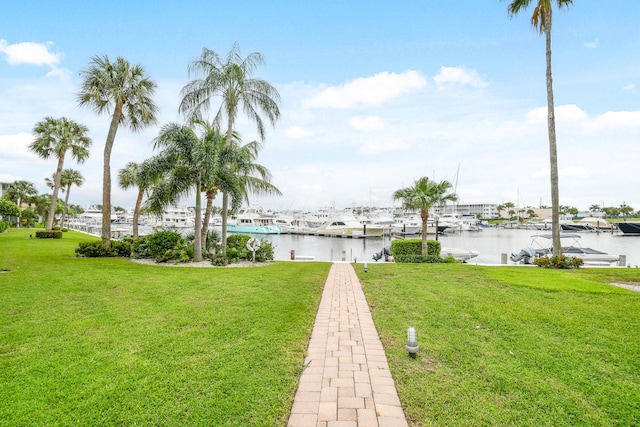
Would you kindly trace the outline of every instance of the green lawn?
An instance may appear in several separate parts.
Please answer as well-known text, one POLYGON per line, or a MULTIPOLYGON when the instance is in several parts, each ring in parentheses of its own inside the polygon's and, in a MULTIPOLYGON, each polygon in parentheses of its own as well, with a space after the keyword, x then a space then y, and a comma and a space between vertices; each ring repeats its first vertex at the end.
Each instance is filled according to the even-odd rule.
MULTIPOLYGON (((198 269, 139 265, 125 259, 87 259, 74 257, 74 247, 87 236, 69 231, 61 240, 29 239, 35 230, 12 230, 0 235, 0 347, 0 425, 48 426, 52 425, 285 426, 329 264, 277 262, 267 267, 198 269)), ((451 264, 433 265, 369 264, 366 274, 361 263, 356 265, 391 367, 405 412, 412 426, 455 425, 560 426, 565 425, 638 426, 640 416, 640 294, 604 284, 608 282, 640 283, 640 269, 586 269, 558 271, 521 267, 487 267, 451 264), (420 350, 416 360, 408 357, 404 348, 407 326, 416 326, 420 350)))
POLYGON ((286 424, 323 285, 330 265, 326 263, 276 263, 270 266, 250 268, 180 268, 138 265, 127 259, 76 258, 73 251, 78 242, 89 238, 70 231, 60 240, 28 238, 36 231, 11 229, 0 236, 0 270, 8 270, 0 274, 0 425, 49 426, 53 425, 270 426, 286 424))
POLYGON ((518 267, 485 267, 466 265, 383 265, 369 264, 368 273, 364 273, 361 264, 356 267, 389 361, 408 420, 414 426, 467 426, 471 425, 530 426, 627 426, 640 425, 640 294, 605 284, 609 282, 640 283, 640 269, 603 269, 553 270, 518 267), (406 331, 410 325, 416 328, 420 350, 417 359, 409 358, 405 349, 406 331))

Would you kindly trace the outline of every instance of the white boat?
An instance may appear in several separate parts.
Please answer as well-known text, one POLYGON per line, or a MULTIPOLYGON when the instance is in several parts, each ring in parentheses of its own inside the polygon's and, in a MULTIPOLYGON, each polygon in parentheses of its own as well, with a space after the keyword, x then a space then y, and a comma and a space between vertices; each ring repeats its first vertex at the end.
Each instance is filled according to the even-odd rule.
MULTIPOLYGON (((570 233, 561 233, 560 237, 562 248, 562 253, 564 256, 581 258, 585 265, 598 266, 611 266, 611 264, 619 262, 619 255, 613 255, 587 247, 582 247, 579 242, 581 235, 570 233)), ((532 240, 531 245, 535 252, 535 257, 552 256, 553 254, 552 240, 553 240, 552 234, 537 234, 531 236, 532 240)))
POLYGON ((185 207, 172 207, 167 209, 153 225, 154 227, 161 228, 168 228, 168 227, 180 229, 195 229, 195 212, 193 208, 185 207))
POLYGON ((400 217, 396 217, 392 226, 392 234, 407 235, 417 234, 421 233, 422 226, 421 221, 412 218, 400 217))
POLYGON ((273 217, 264 213, 262 207, 256 205, 244 208, 239 211, 235 218, 231 218, 227 224, 227 231, 235 233, 262 234, 282 234, 282 229, 274 224, 273 217))
POLYGON ((468 231, 480 231, 481 229, 478 225, 478 220, 474 215, 470 215, 457 213, 452 213, 450 214, 443 214, 438 216, 437 219, 438 225, 448 226, 445 232, 468 231))
POLYGON ((352 215, 343 214, 332 217, 318 228, 315 234, 322 236, 355 237, 353 238, 376 237, 383 237, 385 229, 381 227, 363 224, 352 215))
POLYGON ((458 248, 452 248, 442 247, 440 254, 441 258, 443 258, 451 256, 455 258, 459 262, 465 262, 469 260, 478 256, 478 252, 474 250, 470 250, 458 248))

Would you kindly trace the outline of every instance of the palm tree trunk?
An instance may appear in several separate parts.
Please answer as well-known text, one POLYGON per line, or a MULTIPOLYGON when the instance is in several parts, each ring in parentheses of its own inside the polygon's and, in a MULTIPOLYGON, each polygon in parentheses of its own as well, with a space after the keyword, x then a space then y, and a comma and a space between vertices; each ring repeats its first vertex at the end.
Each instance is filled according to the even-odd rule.
MULTIPOLYGON (((428 246, 427 242, 428 238, 428 230, 427 232, 428 226, 428 219, 429 215, 428 210, 421 209, 422 229, 422 254, 423 256, 427 256, 428 252, 428 246)), ((437 229, 436 232, 437 234, 437 229)))
POLYGON ((138 229, 138 223, 141 206, 144 193, 144 190, 140 189, 139 191, 134 210, 133 219, 133 228, 132 230, 133 234, 133 238, 137 239, 139 230, 138 229))
POLYGON ((122 104, 116 104, 110 125, 105 145, 103 159, 104 163, 103 170, 103 189, 102 212, 102 221, 101 236, 103 244, 108 247, 110 246, 111 230, 111 180, 110 159, 113 145, 122 113, 122 104))
POLYGON ((202 223, 202 230, 201 235, 202 243, 203 247, 207 247, 207 238, 209 222, 212 209, 213 200, 215 196, 211 196, 207 190, 206 196, 207 194, 207 200, 204 217, 202 223))
POLYGON ((201 236, 202 220, 201 197, 201 186, 199 180, 196 184, 196 195, 195 218, 195 225, 194 248, 194 253, 193 262, 199 262, 203 260, 202 253, 202 241, 201 236))
POLYGON ((546 78, 547 92, 548 114, 548 125, 550 165, 551 200, 552 208, 552 240, 554 255, 560 256, 562 252, 560 237, 559 210, 559 189, 558 168, 557 151, 554 104, 552 77, 552 63, 551 38, 552 16, 551 8, 545 11, 544 15, 546 42, 546 78))
POLYGON ((59 187, 60 185, 61 175, 64 163, 64 152, 59 156, 57 168, 54 180, 54 186, 52 194, 51 204, 49 208, 49 215, 47 219, 46 230, 51 231, 53 227, 56 206, 59 187))
POLYGON ((68 202, 70 190, 72 184, 70 182, 67 187, 64 204, 62 216, 60 224, 60 227, 63 228, 66 217, 67 212, 68 202))
MULTIPOLYGON (((224 191, 223 196, 221 217, 222 215, 222 223, 221 240, 222 250, 223 254, 226 254, 227 244, 227 228, 228 204, 229 202, 228 197, 228 193, 224 191)), ((233 144, 233 126, 234 124, 232 115, 228 113, 228 124, 226 136, 226 144, 233 144)))

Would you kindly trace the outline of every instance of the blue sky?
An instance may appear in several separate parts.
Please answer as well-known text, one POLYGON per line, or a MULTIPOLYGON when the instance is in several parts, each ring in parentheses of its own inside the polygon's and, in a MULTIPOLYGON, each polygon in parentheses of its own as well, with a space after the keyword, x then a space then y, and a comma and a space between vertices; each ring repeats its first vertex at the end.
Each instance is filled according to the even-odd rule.
MULTIPOLYGON (((187 65, 206 47, 224 55, 236 41, 244 55, 257 50, 266 57, 266 65, 255 72, 275 86, 282 96, 280 121, 268 131, 259 162, 271 169, 274 184, 285 194, 280 198, 252 196, 251 201, 270 209, 311 209, 332 204, 339 208, 362 205, 390 206, 392 191, 412 184, 420 176, 454 182, 461 202, 513 203, 526 206, 550 205, 546 104, 544 40, 530 25, 531 8, 512 20, 507 17, 507 1, 492 0, 412 1, 315 1, 283 2, 157 1, 152 8, 145 2, 132 0, 104 2, 66 1, 8 2, 0 15, 0 181, 29 180, 42 192, 48 191, 43 180, 55 171, 55 161, 39 159, 28 151, 34 124, 46 116, 70 118, 89 127, 93 145, 89 161, 77 165, 69 156, 64 167, 78 169, 87 179, 82 187, 72 189, 70 203, 84 205, 101 202, 102 154, 109 118, 78 107, 79 73, 94 55, 122 56, 130 62, 143 65, 158 87, 155 99, 160 109, 159 125, 135 134, 120 128, 111 161, 114 180, 113 205, 133 207, 136 191, 117 189, 116 172, 129 161, 142 161, 153 154, 152 141, 164 123, 181 120, 177 113, 180 90, 188 81, 187 65)), ((559 156, 561 204, 586 209, 592 205, 618 206, 624 202, 640 210, 638 163, 640 156, 640 2, 633 0, 576 0, 571 8, 554 12, 553 65, 559 156)), ((258 138, 254 127, 242 117, 237 127, 245 141, 258 138)))

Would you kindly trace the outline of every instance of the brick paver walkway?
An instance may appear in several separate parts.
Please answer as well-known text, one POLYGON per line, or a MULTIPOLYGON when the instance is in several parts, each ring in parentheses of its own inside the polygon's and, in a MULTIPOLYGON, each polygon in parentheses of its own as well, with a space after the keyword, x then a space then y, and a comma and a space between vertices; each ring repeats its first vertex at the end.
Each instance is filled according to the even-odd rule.
POLYGON ((380 339, 376 330, 360 283, 352 266, 346 263, 334 263, 327 278, 308 349, 308 353, 288 423, 288 427, 408 427, 380 339))

